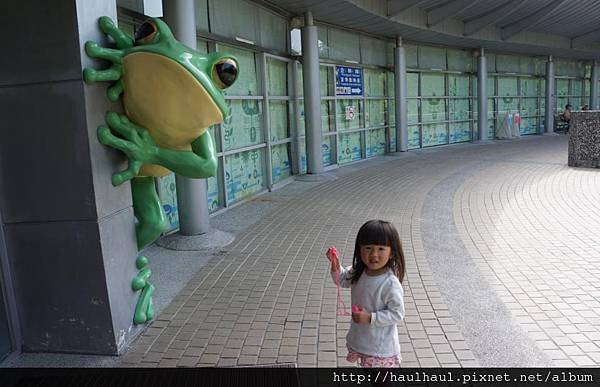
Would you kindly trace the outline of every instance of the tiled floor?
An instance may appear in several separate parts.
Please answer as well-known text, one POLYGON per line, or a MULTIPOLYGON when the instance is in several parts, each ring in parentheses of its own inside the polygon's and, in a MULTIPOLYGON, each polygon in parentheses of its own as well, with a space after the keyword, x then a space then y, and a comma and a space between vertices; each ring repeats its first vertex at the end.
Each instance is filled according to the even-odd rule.
MULTIPOLYGON (((328 246, 337 246, 345 264, 350 264, 355 235, 361 224, 374 217, 392 221, 399 228, 407 262, 407 277, 404 282, 406 319, 399 329, 404 367, 506 366, 501 346, 480 331, 488 324, 507 328, 498 339, 507 345, 519 345, 524 341, 511 333, 517 331, 533 345, 532 354, 523 354, 523 365, 587 366, 600 364, 600 281, 600 170, 567 168, 567 144, 565 136, 536 136, 514 141, 477 145, 469 144, 409 152, 410 157, 388 157, 389 162, 365 163, 363 168, 328 181, 282 203, 236 239, 230 246, 204 266, 134 344, 119 364, 126 366, 222 366, 293 363, 303 366, 346 366, 345 335, 350 325, 347 317, 336 317, 336 289, 330 277, 324 253, 328 246), (488 313, 473 313, 474 301, 483 289, 493 295, 488 313), (464 278, 448 269, 462 264, 473 272, 464 278), (448 217, 435 220, 423 214, 448 213, 448 217), (453 291, 459 283, 461 291, 453 291)), ((344 295, 346 305, 350 304, 347 290, 344 295)))

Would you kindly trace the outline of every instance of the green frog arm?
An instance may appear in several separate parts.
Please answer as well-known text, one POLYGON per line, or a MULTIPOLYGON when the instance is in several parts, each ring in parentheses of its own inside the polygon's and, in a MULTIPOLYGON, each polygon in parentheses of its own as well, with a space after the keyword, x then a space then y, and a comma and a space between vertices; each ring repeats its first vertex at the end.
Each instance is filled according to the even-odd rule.
POLYGON ((204 178, 216 175, 217 161, 214 144, 208 130, 191 144, 192 151, 181 151, 162 148, 155 143, 146 129, 134 124, 128 120, 126 116, 120 115, 114 112, 107 112, 106 121, 110 128, 103 126, 98 127, 98 138, 101 143, 123 151, 129 159, 129 169, 114 174, 112 181, 115 186, 135 177, 143 164, 156 164, 167 168, 180 175, 192 178, 204 178), (120 134, 123 138, 113 135, 111 128, 120 134))
POLYGON ((215 176, 217 171, 217 161, 215 149, 210 133, 207 131, 191 143, 192 151, 180 151, 158 148, 156 155, 157 155, 155 163, 165 167, 180 175, 192 178, 205 178, 215 176))

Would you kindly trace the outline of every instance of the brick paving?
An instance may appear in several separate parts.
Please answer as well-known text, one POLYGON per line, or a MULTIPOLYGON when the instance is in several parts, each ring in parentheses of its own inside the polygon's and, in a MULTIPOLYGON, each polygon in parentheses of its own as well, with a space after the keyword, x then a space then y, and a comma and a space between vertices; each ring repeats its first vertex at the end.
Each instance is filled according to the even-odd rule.
MULTIPOLYGON (((600 364, 600 288, 597 284, 600 276, 600 176, 596 170, 566 168, 566 136, 537 136, 514 141, 477 145, 469 144, 409 152, 409 157, 385 156, 386 162, 365 162, 363 168, 323 183, 297 197, 290 198, 261 219, 200 270, 121 359, 120 365, 158 367, 236 366, 282 363, 323 367, 350 366, 345 360, 345 336, 350 324, 347 317, 336 317, 336 293, 324 254, 327 247, 335 244, 345 264, 350 264, 355 235, 360 225, 370 218, 382 218, 393 222, 399 228, 407 262, 407 277, 404 282, 406 318, 399 330, 404 367, 466 367, 482 365, 480 351, 472 350, 477 340, 464 325, 466 317, 476 324, 478 315, 464 317, 452 312, 455 301, 437 272, 437 264, 423 242, 432 236, 423 234, 423 209, 428 192, 459 171, 471 168, 473 173, 451 194, 453 225, 461 236, 454 241, 468 252, 468 259, 510 312, 510 324, 517 324, 555 366, 583 366, 600 364)), ((343 292, 346 305, 350 304, 348 291, 343 292)))

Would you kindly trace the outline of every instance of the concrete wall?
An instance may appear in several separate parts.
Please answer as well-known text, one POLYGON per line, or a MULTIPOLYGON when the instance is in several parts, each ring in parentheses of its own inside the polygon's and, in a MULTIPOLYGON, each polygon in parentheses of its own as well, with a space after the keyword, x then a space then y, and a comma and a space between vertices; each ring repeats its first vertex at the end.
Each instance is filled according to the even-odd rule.
POLYGON ((115 0, 90 1, 80 0, 49 2, 41 0, 25 2, 12 0, 4 4, 0 19, 8 35, 3 38, 3 58, 10 59, 0 61, 0 182, 0 209, 3 215, 7 252, 13 280, 23 351, 116 354, 139 330, 131 325, 137 295, 129 289, 131 280, 136 273, 135 264, 136 252, 133 214, 129 183, 115 189, 110 183, 111 172, 125 168, 125 161, 119 154, 100 145, 96 138, 96 127, 101 124, 106 110, 119 110, 119 105, 110 103, 105 99, 106 84, 87 86, 82 82, 82 69, 93 64, 85 55, 82 47, 87 39, 108 44, 95 23, 99 16, 107 15, 116 20, 115 0))

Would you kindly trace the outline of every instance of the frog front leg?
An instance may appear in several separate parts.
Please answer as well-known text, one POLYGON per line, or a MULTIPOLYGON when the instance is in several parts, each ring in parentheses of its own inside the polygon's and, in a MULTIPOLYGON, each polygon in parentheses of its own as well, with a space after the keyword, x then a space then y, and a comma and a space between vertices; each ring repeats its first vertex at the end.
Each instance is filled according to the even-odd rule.
POLYGON ((193 151, 176 151, 158 147, 147 130, 132 123, 126 117, 113 112, 108 112, 106 118, 109 127, 103 126, 98 127, 98 138, 101 143, 123 151, 129 159, 129 166, 127 170, 112 174, 112 184, 116 186, 131 179, 134 212, 138 222, 136 229, 138 248, 141 249, 156 240, 166 228, 167 221, 157 194, 152 177, 137 176, 142 164, 157 164, 169 169, 183 176, 195 178, 204 178, 215 175, 217 167, 216 155, 213 142, 207 131, 191 144, 193 151), (113 129, 123 137, 117 137, 110 130, 113 129))
POLYGON ((142 164, 154 164, 162 166, 180 175, 191 178, 205 178, 215 176, 217 169, 217 161, 215 147, 208 130, 194 141, 191 145, 192 151, 183 151, 160 148, 154 141, 147 130, 129 121, 127 117, 108 111, 106 120, 110 128, 121 134, 122 138, 113 135, 109 128, 102 126, 98 128, 98 137, 101 143, 123 151, 129 157, 129 168, 125 171, 114 174, 112 180, 115 186, 136 176, 142 164))
POLYGON ((98 21, 101 30, 115 41, 117 49, 112 49, 103 47, 94 42, 90 41, 86 42, 85 47, 86 53, 92 58, 104 59, 112 62, 112 66, 104 70, 97 70, 90 68, 85 68, 83 73, 85 82, 89 84, 96 82, 107 81, 115 81, 114 85, 108 88, 107 93, 108 99, 114 102, 118 100, 123 91, 123 86, 121 78, 123 72, 122 59, 125 54, 124 50, 132 48, 134 44, 132 38, 118 28, 109 17, 103 16, 98 21))

